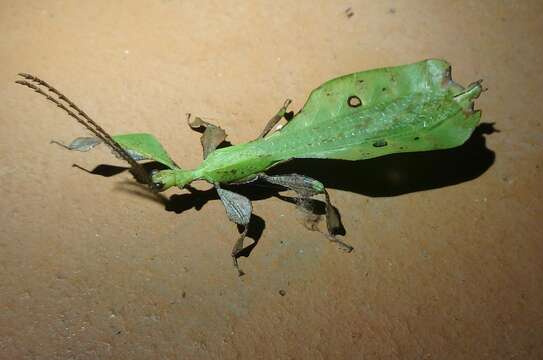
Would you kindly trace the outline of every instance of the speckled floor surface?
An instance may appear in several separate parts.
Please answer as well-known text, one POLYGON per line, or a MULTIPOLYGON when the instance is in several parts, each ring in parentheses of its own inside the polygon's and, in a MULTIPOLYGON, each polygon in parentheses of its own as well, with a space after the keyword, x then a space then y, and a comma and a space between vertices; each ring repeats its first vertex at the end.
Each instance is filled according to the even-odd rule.
MULTIPOLYGON (((542 115, 543 9, 541 1, 412 1, 247 2, 115 1, 1 1, 0 10, 0 359, 535 359, 543 357, 542 115), (232 144, 252 140, 287 96, 294 100, 292 109, 300 109, 311 90, 332 77, 364 69, 412 62, 433 56, 451 61, 455 80, 465 85, 482 77, 489 90, 478 100, 484 123, 463 147, 443 152, 395 156, 363 162, 296 162, 289 168, 321 179, 328 187, 347 231, 344 239, 356 247, 351 255, 341 252, 318 233, 305 230, 293 205, 276 198, 253 193, 258 244, 241 264, 247 275, 238 279, 228 256, 237 233, 212 190, 195 197, 181 192, 166 206, 141 193, 126 172, 107 177, 85 173, 71 164, 91 170, 100 164, 123 166, 104 149, 85 154, 68 152, 48 143, 52 139, 68 141, 85 133, 76 123, 38 96, 13 83, 18 72, 33 72, 60 88, 112 133, 149 132, 156 135, 180 165, 193 168, 200 160, 199 136, 184 124, 187 111, 210 118, 226 129, 232 144)), ((97 172, 111 174, 111 166, 97 172)))

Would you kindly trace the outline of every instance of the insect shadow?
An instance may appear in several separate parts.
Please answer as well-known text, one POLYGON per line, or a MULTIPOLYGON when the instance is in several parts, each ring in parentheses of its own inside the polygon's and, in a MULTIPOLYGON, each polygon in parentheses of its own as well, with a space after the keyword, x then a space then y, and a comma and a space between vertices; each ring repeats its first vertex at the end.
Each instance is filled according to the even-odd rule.
MULTIPOLYGON (((427 152, 395 154, 368 160, 352 161, 321 159, 297 159, 274 167, 270 173, 298 173, 318 179, 327 187, 361 194, 372 197, 380 197, 393 196, 454 185, 477 178, 489 169, 495 161, 495 153, 487 148, 485 135, 500 131, 491 123, 481 123, 475 130, 470 139, 461 146, 452 149, 427 152)), ((164 204, 166 210, 181 213, 192 208, 199 210, 208 202, 220 199, 214 189, 201 190, 188 186, 188 192, 173 195, 169 198, 159 194, 160 198, 155 197, 142 187, 141 191, 132 191, 138 195, 153 198, 164 204)), ((254 201, 275 197, 293 203, 297 203, 295 198, 280 194, 282 187, 256 181, 256 182, 240 186, 230 185, 224 188, 235 188, 235 192, 243 195, 254 201)), ((257 215, 253 214, 248 235, 255 242, 246 247, 241 255, 247 257, 257 244, 265 227, 265 221, 257 215)), ((116 175, 129 169, 122 167, 102 164, 89 171, 75 164, 74 166, 92 174, 108 177, 116 175)), ((143 164, 147 171, 165 168, 161 164, 154 162, 143 164)), ((317 201, 312 209, 318 214, 324 214, 324 203, 317 201)), ((346 235, 343 226, 339 234, 346 235)), ((142 185, 131 182, 134 186, 142 185)))
POLYGON ((495 152, 487 148, 485 135, 500 131, 494 127, 494 123, 481 123, 474 131, 471 137, 461 146, 452 149, 423 152, 394 154, 368 160, 354 161, 319 159, 294 160, 280 165, 271 170, 282 173, 297 172, 315 178, 324 183, 326 187, 352 192, 372 197, 388 197, 454 185, 477 178, 489 169, 495 161, 495 152))

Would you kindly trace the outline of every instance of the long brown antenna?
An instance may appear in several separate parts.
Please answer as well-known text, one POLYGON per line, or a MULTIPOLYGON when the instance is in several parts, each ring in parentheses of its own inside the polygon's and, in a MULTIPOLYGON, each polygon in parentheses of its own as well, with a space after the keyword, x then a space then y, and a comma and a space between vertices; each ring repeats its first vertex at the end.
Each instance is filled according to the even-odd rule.
POLYGON ((16 83, 22 85, 27 86, 43 96, 48 100, 52 102, 65 111, 74 119, 81 124, 111 148, 113 151, 130 164, 133 174, 137 180, 148 184, 153 189, 152 179, 142 166, 138 163, 101 127, 82 110, 78 106, 57 90, 46 82, 33 75, 22 73, 17 74, 27 80, 17 80, 16 83), (56 95, 58 99, 49 95, 39 86, 42 86, 52 93, 56 95), (64 101, 68 106, 63 103, 64 101), (71 110, 72 108, 75 112, 71 110))

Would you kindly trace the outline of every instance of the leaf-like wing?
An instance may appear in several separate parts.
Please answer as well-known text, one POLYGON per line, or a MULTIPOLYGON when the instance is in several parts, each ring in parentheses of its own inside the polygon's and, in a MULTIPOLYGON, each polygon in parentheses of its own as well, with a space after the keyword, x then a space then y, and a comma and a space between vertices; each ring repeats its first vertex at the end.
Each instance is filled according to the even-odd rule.
POLYGON ((146 133, 132 133, 130 134, 125 134, 113 136, 113 139, 121 145, 126 150, 130 152, 132 157, 140 155, 138 160, 148 159, 159 162, 172 169, 177 167, 160 143, 153 135, 146 133))
POLYGON ((450 80, 450 65, 442 60, 426 60, 412 64, 383 68, 359 72, 343 76, 326 82, 319 87, 312 91, 301 112, 285 126, 281 131, 300 129, 310 125, 314 126, 318 123, 328 123, 345 115, 375 104, 388 102, 420 92, 430 92, 434 91, 441 92, 447 91, 447 86, 452 86, 451 91, 458 91, 463 88, 450 80))
POLYGON ((328 81, 312 92, 302 110, 276 135, 269 138, 270 145, 281 150, 277 155, 278 159, 299 158, 326 158, 352 160, 366 159, 399 152, 423 151, 449 148, 461 145, 471 134, 480 118, 480 111, 473 111, 473 101, 483 91, 479 81, 465 89, 451 80, 450 64, 442 60, 426 60, 412 64, 359 72, 328 81))

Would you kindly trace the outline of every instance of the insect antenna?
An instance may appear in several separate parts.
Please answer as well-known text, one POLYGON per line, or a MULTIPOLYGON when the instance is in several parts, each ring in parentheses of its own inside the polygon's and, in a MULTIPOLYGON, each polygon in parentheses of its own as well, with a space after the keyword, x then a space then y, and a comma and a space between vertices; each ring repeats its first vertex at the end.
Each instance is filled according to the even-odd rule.
POLYGON ((109 134, 68 98, 46 82, 32 75, 24 73, 17 74, 26 80, 17 80, 15 83, 26 86, 32 89, 36 92, 55 104, 96 136, 112 149, 117 155, 130 164, 132 173, 138 181, 145 183, 153 190, 153 184, 150 176, 141 164, 137 163, 109 134), (56 95, 58 99, 49 95, 39 86, 42 86, 50 92, 56 95))

